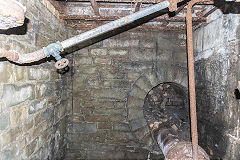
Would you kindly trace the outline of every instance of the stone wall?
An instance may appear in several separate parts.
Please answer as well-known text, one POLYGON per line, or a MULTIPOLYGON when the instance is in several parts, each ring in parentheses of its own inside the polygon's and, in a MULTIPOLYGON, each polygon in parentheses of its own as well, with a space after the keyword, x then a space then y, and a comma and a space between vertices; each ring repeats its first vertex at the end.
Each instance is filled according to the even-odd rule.
MULTIPOLYGON (((64 136, 66 130, 65 126, 67 105, 71 105, 70 91, 68 87, 71 86, 71 78, 68 78, 69 75, 61 75, 57 73, 53 62, 45 60, 40 63, 32 65, 17 65, 9 62, 2 58, 0 61, 0 160, 33 159, 56 159, 62 157, 65 145, 64 136)), ((50 5, 48 1, 28 0, 18 0, 27 7, 26 19, 24 26, 5 31, 0 29, 0 46, 8 50, 12 50, 24 54, 29 53, 58 40, 63 40, 67 38, 67 31, 65 26, 61 24, 56 16, 58 15, 57 11, 50 5)))
MULTIPOLYGON (((240 159, 239 149, 240 151, 240 124, 239 122, 240 118, 239 101, 234 93, 238 82, 240 79, 239 68, 240 64, 239 53, 239 35, 240 31, 239 24, 240 17, 236 14, 223 14, 218 10, 209 18, 214 18, 209 24, 200 27, 194 31, 195 45, 195 60, 196 82, 198 117, 199 127, 198 125, 199 135, 199 142, 204 149, 208 152, 212 159, 218 159, 235 160, 240 159)), ((228 12, 235 7, 229 6, 228 12)))
POLYGON ((67 142, 66 155, 66 159, 145 159, 149 156, 152 158, 161 158, 160 151, 152 139, 150 131, 143 114, 143 108, 144 98, 151 89, 161 83, 166 82, 174 82, 186 88, 187 88, 187 78, 185 42, 185 32, 152 32, 126 32, 110 38, 89 47, 80 50, 74 53, 73 92, 73 108, 69 108, 71 112, 68 116, 66 142, 67 142))

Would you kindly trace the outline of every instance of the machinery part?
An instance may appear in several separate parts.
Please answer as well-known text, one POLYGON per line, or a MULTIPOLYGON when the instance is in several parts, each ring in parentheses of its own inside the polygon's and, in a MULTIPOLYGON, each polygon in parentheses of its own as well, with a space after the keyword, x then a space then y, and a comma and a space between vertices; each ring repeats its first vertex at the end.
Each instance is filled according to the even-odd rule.
MULTIPOLYGON (((179 140, 179 138, 177 132, 177 128, 173 126, 172 127, 168 126, 169 127, 165 126, 158 122, 156 122, 150 126, 153 132, 155 140, 156 140, 165 157, 165 160, 193 160, 192 151, 192 147, 193 149, 191 142, 188 142, 179 140)), ((202 160, 210 160, 206 152, 199 146, 198 147, 199 159, 202 160)))
POLYGON ((65 58, 62 58, 62 59, 58 61, 55 63, 55 67, 58 69, 62 69, 68 66, 69 62, 69 60, 65 58))
POLYGON ((59 69, 65 68, 69 63, 69 62, 66 58, 62 59, 62 56, 61 58, 60 53, 64 50, 63 47, 62 47, 60 42, 59 41, 55 43, 53 43, 51 44, 46 47, 43 48, 44 52, 47 58, 48 57, 53 56, 57 61, 55 65, 56 68, 59 69))
POLYGON ((24 24, 25 15, 24 15, 26 11, 26 7, 25 7, 20 3, 15 0, 0 0, 0 29, 6 30, 7 29, 20 26, 24 24))

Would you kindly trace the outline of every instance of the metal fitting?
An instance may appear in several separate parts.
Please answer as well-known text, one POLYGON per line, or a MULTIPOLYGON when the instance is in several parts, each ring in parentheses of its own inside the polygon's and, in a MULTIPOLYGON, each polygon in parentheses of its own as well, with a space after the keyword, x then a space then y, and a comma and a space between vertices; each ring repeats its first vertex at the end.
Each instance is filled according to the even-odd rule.
POLYGON ((53 43, 51 44, 46 47, 43 48, 44 52, 47 58, 48 57, 53 56, 57 61, 55 66, 57 69, 61 69, 66 67, 67 66, 69 62, 68 60, 64 58, 62 60, 62 56, 61 58, 60 53, 64 50, 60 42, 59 41, 55 43, 53 43))
POLYGON ((52 56, 58 61, 62 59, 61 55, 60 57, 60 52, 64 51, 63 50, 63 47, 62 47, 60 42, 59 41, 55 43, 53 43, 51 44, 46 47, 43 47, 46 57, 48 57, 52 56))

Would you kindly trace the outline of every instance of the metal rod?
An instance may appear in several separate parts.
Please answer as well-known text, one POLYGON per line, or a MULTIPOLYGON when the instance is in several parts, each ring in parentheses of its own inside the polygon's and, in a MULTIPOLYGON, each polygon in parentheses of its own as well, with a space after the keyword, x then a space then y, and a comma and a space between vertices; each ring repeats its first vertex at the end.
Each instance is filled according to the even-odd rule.
POLYGON ((157 12, 168 7, 169 6, 169 2, 167 1, 165 1, 158 4, 152 6, 146 9, 135 13, 119 19, 115 21, 108 23, 104 25, 91 30, 66 40, 62 42, 61 43, 62 47, 65 49, 76 45, 80 43, 97 37, 101 35, 109 32, 131 23, 139 19, 157 12))
POLYGON ((188 64, 189 82, 189 86, 190 104, 190 108, 191 126, 192 143, 193 151, 193 158, 194 160, 198 160, 198 142, 197 123, 196 102, 195 83, 194 67, 193 40, 192 21, 192 9, 193 5, 199 2, 203 2, 205 0, 193 0, 189 2, 187 8, 187 15, 186 19, 187 25, 187 41, 188 59, 188 64))

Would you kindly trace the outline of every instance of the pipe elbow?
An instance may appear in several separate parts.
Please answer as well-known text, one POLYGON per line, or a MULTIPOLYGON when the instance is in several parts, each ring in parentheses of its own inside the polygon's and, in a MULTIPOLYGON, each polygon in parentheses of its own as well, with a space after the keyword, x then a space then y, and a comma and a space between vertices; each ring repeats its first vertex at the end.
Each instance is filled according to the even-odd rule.
POLYGON ((46 56, 43 49, 30 53, 26 54, 20 54, 16 52, 8 51, 6 49, 2 48, 0 48, 0 58, 4 57, 8 59, 8 60, 19 64, 30 63, 41 60, 42 59, 46 57, 46 56))

